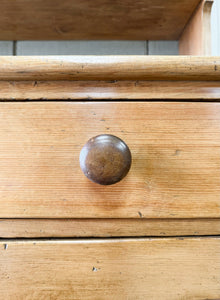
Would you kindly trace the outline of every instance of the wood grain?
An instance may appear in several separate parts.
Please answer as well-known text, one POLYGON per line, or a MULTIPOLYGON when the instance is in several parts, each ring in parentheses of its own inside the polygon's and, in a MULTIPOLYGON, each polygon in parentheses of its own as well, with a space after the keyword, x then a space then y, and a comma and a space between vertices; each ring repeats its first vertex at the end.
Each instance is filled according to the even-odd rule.
POLYGON ((74 0, 41 0, 29 1, 21 0, 13 1, 1 0, 1 7, 3 14, 0 20, 0 39, 3 40, 102 40, 171 40, 176 40, 179 36, 192 13, 198 4, 200 0, 185 0, 179 1, 165 0, 154 0, 154 4, 149 0, 135 2, 131 0, 113 0, 93 0, 92 2, 89 0, 80 1, 74 0))
POLYGON ((22 103, 8 102, 1 102, 0 116, 0 218, 202 218, 220 218, 220 159, 219 155, 220 141, 220 103, 134 102, 26 102, 22 103), (131 150, 133 162, 129 174, 120 182, 112 186, 100 186, 89 181, 80 170, 79 161, 79 154, 82 147, 88 139, 102 133, 109 133, 119 137, 125 141, 131 150))
POLYGON ((0 242, 0 291, 2 299, 159 299, 163 300, 178 299, 220 299, 220 238, 205 238, 130 239, 74 240, 41 241, 37 240, 22 241, 12 241, 4 240, 0 242))
POLYGON ((147 219, 141 218, 143 219, 0 219, 0 238, 45 238, 58 237, 62 238, 66 237, 113 237, 164 236, 191 236, 214 235, 220 235, 220 219, 147 219))
POLYGON ((179 55, 211 55, 211 10, 214 0, 203 0, 195 11, 190 20, 187 24, 180 38, 179 43, 179 55))
POLYGON ((13 81, 19 80, 23 81, 28 80, 34 81, 41 80, 130 80, 183 80, 220 81, 220 57, 201 57, 173 56, 120 56, 57 56, 15 57, 0 57, 0 80, 13 81))
POLYGON ((40 100, 44 101, 49 100, 86 100, 90 101, 95 100, 110 100, 119 99, 123 100, 128 99, 136 99, 153 100, 151 99, 167 100, 176 99, 181 100, 185 100, 189 99, 195 101, 203 99, 206 100, 219 101, 220 97, 220 81, 0 81, 0 101, 11 100, 9 101, 32 100, 40 100))

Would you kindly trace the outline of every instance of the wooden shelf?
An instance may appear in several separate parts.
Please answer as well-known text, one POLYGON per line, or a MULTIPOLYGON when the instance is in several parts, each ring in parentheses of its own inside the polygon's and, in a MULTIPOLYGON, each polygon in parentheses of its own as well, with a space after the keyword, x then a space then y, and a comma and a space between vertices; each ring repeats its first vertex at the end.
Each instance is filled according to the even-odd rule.
POLYGON ((140 40, 175 40, 179 38, 184 28, 200 1, 198 0, 183 0, 179 1, 167 0, 157 0, 153 1, 149 0, 136 1, 128 0, 93 0, 95 1, 87 0, 82 1, 76 0, 33 0, 35 1, 19 0, 15 1, 1 0, 0 36, 0 40, 56 40, 91 39, 140 40))
POLYGON ((154 0, 156 1, 146 0, 137 1, 129 0, 86 0, 82 1, 78 0, 36 0, 32 1, 24 0, 11 1, 5 0, 0 0, 2 13, 0 20, 0 40, 180 40, 180 54, 203 55, 209 55, 211 51, 210 30, 210 16, 213 0, 154 0))

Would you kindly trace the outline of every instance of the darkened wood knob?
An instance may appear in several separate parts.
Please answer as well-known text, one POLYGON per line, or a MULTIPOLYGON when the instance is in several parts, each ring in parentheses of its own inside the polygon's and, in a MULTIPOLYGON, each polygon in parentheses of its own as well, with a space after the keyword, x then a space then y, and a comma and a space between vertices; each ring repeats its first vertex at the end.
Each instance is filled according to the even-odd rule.
POLYGON ((131 165, 131 153, 127 145, 119 138, 115 136, 107 134, 103 134, 92 138, 85 144, 81 151, 80 156, 80 166, 84 174, 92 181, 102 185, 110 185, 118 182, 125 177, 129 170, 131 165))

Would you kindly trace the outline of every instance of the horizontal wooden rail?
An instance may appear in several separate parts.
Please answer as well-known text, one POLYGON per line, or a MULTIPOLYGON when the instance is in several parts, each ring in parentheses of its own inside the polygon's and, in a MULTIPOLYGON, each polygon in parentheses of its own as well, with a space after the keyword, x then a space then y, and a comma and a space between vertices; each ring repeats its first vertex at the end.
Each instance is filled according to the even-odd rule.
POLYGON ((220 97, 220 81, 141 81, 135 80, 125 81, 101 81, 103 80, 95 81, 47 81, 28 81, 0 81, 0 101, 24 101, 39 100, 43 101, 50 100, 84 100, 88 101, 97 100, 105 100, 134 99, 150 100, 154 99, 161 100, 180 100, 199 101, 204 100, 209 101, 219 101, 220 97))
POLYGON ((0 80, 6 81, 7 80, 41 80, 45 81, 50 80, 189 80, 216 81, 220 80, 220 57, 201 57, 179 56, 47 56, 23 57, 0 57, 0 80))
POLYGON ((220 235, 220 218, 212 219, 201 218, 199 219, 0 219, 0 238, 17 238, 15 237, 25 238, 70 237, 103 237, 148 236, 183 236, 192 235, 196 236, 209 235, 220 235))

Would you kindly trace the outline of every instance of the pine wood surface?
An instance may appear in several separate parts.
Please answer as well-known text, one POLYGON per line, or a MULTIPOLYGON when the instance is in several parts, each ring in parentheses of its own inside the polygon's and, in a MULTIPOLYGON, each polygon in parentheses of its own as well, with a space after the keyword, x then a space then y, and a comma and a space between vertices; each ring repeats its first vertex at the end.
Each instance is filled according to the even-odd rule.
POLYGON ((138 219, 0 219, 0 238, 49 238, 54 237, 58 238, 83 237, 127 237, 150 236, 195 236, 216 235, 220 235, 220 219, 147 219, 142 218, 138 219))
POLYGON ((150 0, 145 0, 137 2, 129 0, 117 0, 113 1, 107 0, 96 0, 92 1, 86 0, 82 1, 74 0, 41 0, 29 1, 21 0, 13 1, 1 0, 2 16, 0 20, 0 39, 3 40, 153 40, 174 40, 178 39, 184 27, 199 3, 199 0, 185 0, 179 1, 165 0, 154 0, 153 4, 150 0))
POLYGON ((7 81, 12 81, 19 80, 23 81, 28 80, 34 81, 43 80, 130 80, 166 80, 220 81, 220 56, 209 57, 199 56, 173 56, 119 55, 94 56, 80 55, 74 56, 16 56, 0 57, 0 80, 7 81))
POLYGON ((214 0, 202 0, 197 8, 194 12, 184 29, 179 41, 179 55, 211 55, 211 46, 212 42, 211 37, 211 11, 214 0))
POLYGON ((181 238, 133 239, 103 239, 49 240, 21 240, 15 241, 1 240, 0 245, 0 291, 2 299, 132 299, 174 299, 194 299, 198 300, 211 299, 216 300, 220 298, 220 239, 215 237, 203 238, 181 238))
POLYGON ((25 100, 29 101, 34 100, 40 100, 44 101, 51 100, 85 100, 89 101, 96 100, 124 100, 128 99, 137 100, 150 100, 155 99, 162 100, 188 100, 199 101, 203 100, 212 101, 219 101, 220 97, 220 85, 219 81, 136 81, 119 81, 113 80, 115 81, 0 81, 0 101, 16 101, 25 100))
POLYGON ((8 102, 2 102, 0 114, 0 218, 7 218, 219 218, 220 214, 220 159, 219 155, 220 139, 220 103, 137 102, 26 102, 22 103, 8 102), (79 166, 79 152, 88 139, 101 133, 108 133, 118 136, 127 143, 131 151, 133 160, 130 172, 121 182, 111 186, 101 186, 90 181, 83 174, 79 166))

